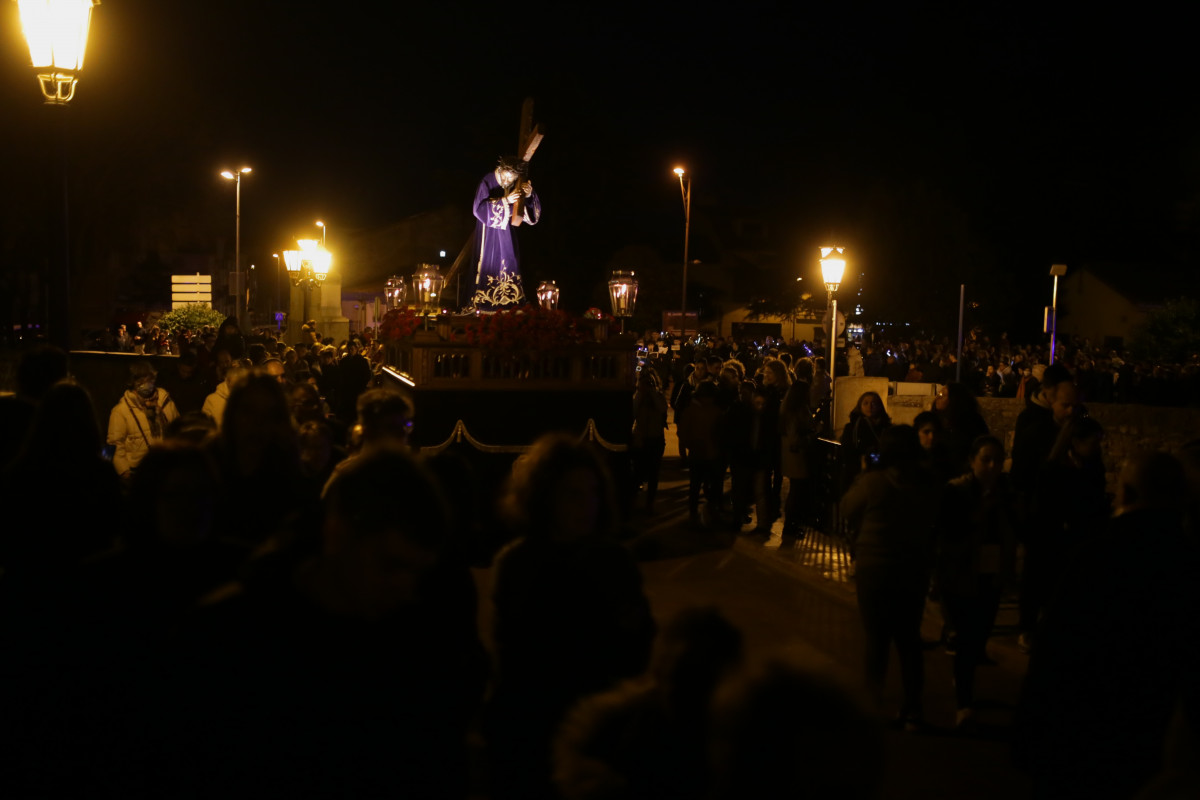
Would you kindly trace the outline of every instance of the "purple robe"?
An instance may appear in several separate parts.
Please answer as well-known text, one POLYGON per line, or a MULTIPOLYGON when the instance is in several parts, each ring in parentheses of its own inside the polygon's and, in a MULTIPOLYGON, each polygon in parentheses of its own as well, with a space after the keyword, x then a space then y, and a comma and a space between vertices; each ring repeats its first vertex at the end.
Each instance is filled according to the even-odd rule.
MULTIPOLYGON (((484 176, 480 183, 475 197, 474 212, 477 222, 475 237, 477 271, 472 305, 478 310, 496 310, 519 307, 527 302, 522 286, 515 233, 510 226, 512 207, 504 198, 509 192, 500 185, 495 171, 484 176)), ((522 224, 535 225, 540 219, 540 201, 535 190, 523 202, 522 224)))

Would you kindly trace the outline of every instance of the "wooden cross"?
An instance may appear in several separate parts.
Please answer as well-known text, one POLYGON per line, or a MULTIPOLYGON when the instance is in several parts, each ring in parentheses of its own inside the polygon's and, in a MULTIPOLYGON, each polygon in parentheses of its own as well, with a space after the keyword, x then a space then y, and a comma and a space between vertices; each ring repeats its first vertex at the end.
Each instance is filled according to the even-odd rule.
MULTIPOLYGON (((533 98, 525 98, 522 108, 521 123, 517 154, 522 162, 528 163, 542 140, 543 134, 540 124, 532 125, 533 103, 533 98)), ((524 198, 523 193, 514 204, 512 210, 511 225, 515 227, 522 225, 524 198)), ((527 181, 519 177, 516 184, 515 189, 520 191, 527 181)))

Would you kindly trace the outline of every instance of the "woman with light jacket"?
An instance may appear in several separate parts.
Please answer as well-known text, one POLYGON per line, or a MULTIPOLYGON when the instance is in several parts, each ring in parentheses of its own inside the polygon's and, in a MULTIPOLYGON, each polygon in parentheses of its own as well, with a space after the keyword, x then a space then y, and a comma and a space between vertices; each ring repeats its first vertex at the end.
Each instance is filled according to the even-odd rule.
POLYGON ((179 417, 179 412, 166 390, 156 387, 156 372, 149 363, 139 361, 132 365, 126 391, 111 411, 106 442, 114 447, 113 464, 117 474, 127 481, 149 451, 151 444, 161 441, 164 429, 170 422, 179 417))

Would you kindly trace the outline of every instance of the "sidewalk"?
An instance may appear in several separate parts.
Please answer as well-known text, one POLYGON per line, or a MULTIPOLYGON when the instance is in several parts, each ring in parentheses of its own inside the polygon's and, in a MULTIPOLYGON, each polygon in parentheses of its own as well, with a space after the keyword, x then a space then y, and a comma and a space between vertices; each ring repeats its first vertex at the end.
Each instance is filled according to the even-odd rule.
MULTIPOLYGON (((688 478, 679 461, 678 441, 673 424, 667 432, 667 445, 662 467, 655 516, 647 516, 638 505, 631 522, 635 537, 632 546, 640 561, 687 556, 713 550, 730 549, 769 568, 824 592, 832 599, 857 608, 852 561, 842 539, 809 528, 804 538, 787 548, 781 547, 783 520, 775 520, 771 527, 771 537, 767 540, 752 534, 736 535, 718 525, 699 531, 691 527, 687 506, 688 478)), ((1007 598, 1001 607, 989 646, 989 653, 1001 668, 1023 676, 1029 659, 1017 646, 1017 608, 1015 598, 1007 598)), ((921 633, 927 641, 937 641, 941 636, 943 621, 939 604, 928 602, 921 633)), ((756 519, 742 529, 751 532, 757 525, 756 519)), ((636 504, 644 503, 644 491, 636 495, 636 504)), ((730 484, 727 477, 723 490, 728 493, 730 484)))
MULTIPOLYGON (((811 532, 793 548, 780 549, 781 522, 774 523, 770 539, 714 528, 695 530, 689 523, 686 474, 680 469, 673 428, 668 434, 668 452, 664 460, 655 515, 635 512, 631 548, 640 562, 653 613, 661 626, 684 608, 713 605, 743 632, 749 661, 776 656, 824 670, 856 686, 862 686, 862 632, 849 560, 838 540, 811 532)), ((1028 796, 1028 779, 1012 766, 1009 746, 1014 708, 1028 659, 1015 647, 1015 633, 1003 624, 1015 622, 1015 608, 1002 609, 1001 625, 989 643, 989 653, 997 666, 980 668, 977 678, 977 728, 968 736, 954 732, 953 660, 936 643, 943 623, 936 603, 927 603, 922 636, 931 643, 925 655, 925 717, 930 726, 924 735, 886 733, 886 768, 880 800, 905 800, 972 797, 986 800, 1028 796)), ((901 694, 897 662, 891 659, 883 715, 895 714, 901 694)))

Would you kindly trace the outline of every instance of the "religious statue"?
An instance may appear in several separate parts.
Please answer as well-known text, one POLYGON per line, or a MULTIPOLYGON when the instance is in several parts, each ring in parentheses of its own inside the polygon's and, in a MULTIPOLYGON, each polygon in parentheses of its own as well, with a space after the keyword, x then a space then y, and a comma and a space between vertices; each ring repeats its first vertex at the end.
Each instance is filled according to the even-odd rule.
POLYGON ((492 311, 519 307, 526 303, 519 266, 519 253, 514 228, 522 224, 535 225, 540 219, 540 201, 531 184, 524 178, 527 162, 516 157, 501 158, 496 169, 484 176, 477 189, 473 210, 477 221, 475 236, 476 271, 475 290, 471 303, 476 310, 492 311))

